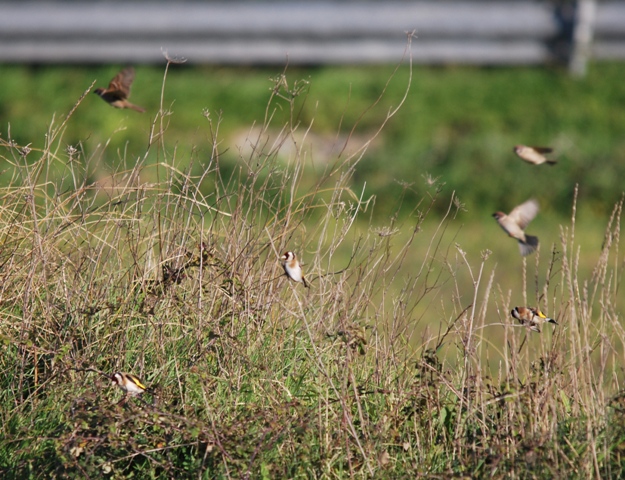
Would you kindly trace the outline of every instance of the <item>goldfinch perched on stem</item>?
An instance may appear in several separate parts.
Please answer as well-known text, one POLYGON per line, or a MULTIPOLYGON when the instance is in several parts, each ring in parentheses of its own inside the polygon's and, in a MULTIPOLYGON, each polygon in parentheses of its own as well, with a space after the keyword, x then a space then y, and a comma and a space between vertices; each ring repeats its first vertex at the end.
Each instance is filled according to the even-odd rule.
POLYGON ((510 237, 514 238, 518 241, 521 255, 525 256, 535 251, 539 243, 538 238, 534 236, 526 235, 524 231, 527 226, 535 217, 539 210, 539 204, 535 199, 531 199, 517 206, 507 215, 502 212, 496 212, 492 215, 496 220, 500 226, 510 237))
POLYGON ((557 322, 553 319, 546 316, 537 308, 529 307, 516 307, 511 311, 511 315, 519 321, 522 325, 526 326, 531 330, 540 333, 540 329, 539 326, 543 323, 547 322, 557 325, 557 322))
POLYGON ((281 263, 286 275, 292 280, 296 282, 301 282, 307 288, 309 288, 309 284, 304 277, 303 272, 301 266, 294 253, 289 250, 282 255, 281 259, 281 263))
POLYGON ((148 389, 142 382, 139 378, 132 374, 118 372, 111 376, 113 384, 117 385, 126 392, 127 396, 134 397, 138 397, 142 395, 148 389))

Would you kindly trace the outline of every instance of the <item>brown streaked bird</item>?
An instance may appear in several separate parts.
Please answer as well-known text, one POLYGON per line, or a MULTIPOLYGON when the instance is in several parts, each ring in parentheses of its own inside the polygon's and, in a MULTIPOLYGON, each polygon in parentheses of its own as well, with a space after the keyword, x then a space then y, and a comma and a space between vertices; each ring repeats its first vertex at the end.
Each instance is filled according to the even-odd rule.
POLYGON ((118 372, 111 376, 112 383, 119 386, 123 390, 126 392, 127 396, 133 397, 137 397, 142 395, 147 390, 147 388, 138 377, 132 374, 118 372))
POLYGON ((526 326, 531 330, 540 333, 540 329, 539 326, 544 323, 551 323, 558 325, 555 320, 544 315, 538 308, 528 307, 516 307, 511 311, 511 315, 519 321, 522 325, 526 326))
POLYGON ((514 153, 522 159, 527 162, 535 165, 539 165, 545 163, 552 165, 556 164, 558 162, 556 160, 548 159, 544 154, 552 153, 553 149, 549 147, 542 147, 532 146, 518 145, 513 148, 514 153))
POLYGON ((108 88, 98 88, 94 90, 94 93, 100 96, 105 101, 114 107, 122 109, 127 108, 143 113, 145 109, 131 103, 127 100, 130 95, 130 88, 135 76, 134 68, 130 67, 126 67, 117 74, 111 81, 108 88))
POLYGON ((304 276, 301 266, 294 253, 289 250, 282 255, 281 259, 281 263, 286 275, 291 279, 296 282, 301 282, 307 288, 309 288, 309 285, 304 276))
POLYGON ((530 222, 534 219, 538 212, 539 208, 538 202, 534 199, 530 199, 522 204, 517 206, 507 215, 501 211, 496 212, 492 215, 501 227, 509 236, 518 240, 521 255, 525 256, 535 251, 538 245, 539 241, 537 237, 525 234, 524 230, 530 222))

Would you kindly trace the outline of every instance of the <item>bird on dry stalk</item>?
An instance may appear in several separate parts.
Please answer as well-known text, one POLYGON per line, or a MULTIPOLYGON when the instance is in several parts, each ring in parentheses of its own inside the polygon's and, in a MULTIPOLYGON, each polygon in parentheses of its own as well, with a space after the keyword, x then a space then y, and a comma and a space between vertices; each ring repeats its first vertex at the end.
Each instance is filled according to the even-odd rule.
POLYGON ((527 327, 531 330, 540 333, 540 325, 544 323, 552 323, 556 325, 558 324, 554 319, 545 316, 538 308, 528 307, 516 307, 511 311, 511 315, 519 321, 523 325, 527 327))
POLYGON ((307 288, 309 288, 309 285, 305 278, 300 264, 295 255, 292 251, 287 251, 282 255, 281 259, 281 263, 286 275, 293 281, 302 283, 307 288))
POLYGON ((127 100, 129 98, 131 85, 135 77, 135 72, 133 67, 126 67, 117 74, 111 81, 108 88, 98 88, 94 90, 94 93, 100 96, 105 101, 114 107, 122 109, 127 108, 143 113, 145 109, 131 103, 127 100))
POLYGON ((539 210, 539 204, 535 199, 531 199, 517 206, 507 215, 502 212, 496 212, 492 215, 501 227, 510 237, 514 238, 518 241, 521 255, 525 256, 535 251, 539 242, 538 237, 525 234, 524 230, 527 226, 535 217, 539 210))

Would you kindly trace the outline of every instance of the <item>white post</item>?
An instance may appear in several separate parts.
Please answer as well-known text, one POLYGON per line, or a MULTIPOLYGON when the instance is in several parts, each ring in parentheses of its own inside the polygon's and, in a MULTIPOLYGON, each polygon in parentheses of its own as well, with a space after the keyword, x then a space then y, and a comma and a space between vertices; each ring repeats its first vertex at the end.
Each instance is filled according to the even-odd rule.
POLYGON ((585 76, 587 68, 587 64, 591 56, 591 52, 593 36, 593 31, 597 8, 597 4, 596 0, 578 0, 572 43, 572 50, 569 63, 569 70, 574 76, 581 77, 585 76))

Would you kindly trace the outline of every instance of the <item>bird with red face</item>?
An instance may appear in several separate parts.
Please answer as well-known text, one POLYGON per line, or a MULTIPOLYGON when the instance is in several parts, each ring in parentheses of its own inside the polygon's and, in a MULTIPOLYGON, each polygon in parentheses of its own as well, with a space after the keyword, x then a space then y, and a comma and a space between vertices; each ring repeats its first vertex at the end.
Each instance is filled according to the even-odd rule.
POLYGON ((511 316, 517 319, 522 325, 527 327, 531 330, 540 333, 540 325, 544 323, 552 323, 557 325, 557 322, 553 319, 548 317, 537 308, 529 307, 515 307, 511 312, 511 316))
POLYGON ((309 288, 309 285, 305 278, 300 264, 295 255, 292 251, 287 251, 282 255, 281 259, 281 263, 286 275, 293 281, 302 283, 307 288, 309 288))
POLYGON ((137 397, 141 396, 144 392, 148 390, 147 388, 138 377, 132 374, 127 373, 117 372, 111 376, 112 383, 116 385, 126 392, 127 396, 132 397, 137 397))

